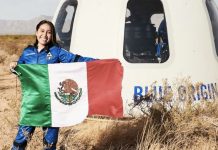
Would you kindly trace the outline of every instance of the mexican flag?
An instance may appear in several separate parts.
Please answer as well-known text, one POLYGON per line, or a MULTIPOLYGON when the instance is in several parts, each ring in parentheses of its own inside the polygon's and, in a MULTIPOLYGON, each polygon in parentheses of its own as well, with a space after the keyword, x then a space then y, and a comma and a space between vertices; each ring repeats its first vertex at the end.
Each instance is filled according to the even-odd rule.
POLYGON ((121 96, 121 85, 123 73, 123 69, 120 62, 115 59, 108 59, 104 60, 99 60, 88 62, 66 63, 41 65, 37 64, 19 64, 15 69, 20 75, 18 76, 21 82, 22 94, 22 99, 19 125, 37 126, 58 127, 71 126, 82 122, 87 116, 96 115, 100 115, 112 117, 123 117, 123 104, 121 96))

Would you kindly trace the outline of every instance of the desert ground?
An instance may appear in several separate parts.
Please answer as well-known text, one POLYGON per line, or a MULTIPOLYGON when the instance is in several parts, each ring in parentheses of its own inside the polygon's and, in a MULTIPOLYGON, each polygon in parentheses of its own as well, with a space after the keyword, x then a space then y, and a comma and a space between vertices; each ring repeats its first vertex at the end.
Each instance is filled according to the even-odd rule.
MULTIPOLYGON (((60 129, 59 140, 57 145, 57 149, 62 150, 161 150, 175 150, 179 149, 190 150, 218 150, 218 106, 217 99, 211 102, 203 101, 201 105, 193 107, 192 105, 188 105, 183 111, 175 107, 171 109, 166 109, 163 103, 156 104, 149 109, 149 112, 138 118, 125 119, 117 120, 105 118, 91 117, 87 118, 84 122, 75 126, 63 128, 60 129)), ((21 97, 21 91, 19 79, 14 74, 10 73, 8 65, 12 61, 16 61, 25 47, 34 42, 35 37, 28 35, 6 35, 0 37, 0 117, 1 126, 0 127, 0 150, 9 150, 16 134, 18 125, 20 107, 21 97)), ((42 132, 41 128, 37 128, 32 138, 28 143, 27 150, 38 150, 42 149, 42 132)))

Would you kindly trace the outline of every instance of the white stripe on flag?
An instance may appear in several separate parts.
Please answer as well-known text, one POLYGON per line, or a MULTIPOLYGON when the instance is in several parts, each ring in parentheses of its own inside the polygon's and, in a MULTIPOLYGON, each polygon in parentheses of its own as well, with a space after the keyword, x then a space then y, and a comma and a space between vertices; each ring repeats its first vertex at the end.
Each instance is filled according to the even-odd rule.
POLYGON ((52 120, 52 126, 54 127, 58 127, 72 125, 80 123, 87 117, 88 113, 88 103, 87 82, 87 75, 86 64, 85 62, 83 63, 59 64, 49 64, 48 67, 50 83, 51 102, 52 120), (61 87, 60 83, 67 79, 70 79, 75 81, 78 84, 79 88, 82 88, 82 94, 80 98, 75 104, 71 105, 66 105, 60 102, 56 97, 54 93, 59 91, 57 89, 61 87))

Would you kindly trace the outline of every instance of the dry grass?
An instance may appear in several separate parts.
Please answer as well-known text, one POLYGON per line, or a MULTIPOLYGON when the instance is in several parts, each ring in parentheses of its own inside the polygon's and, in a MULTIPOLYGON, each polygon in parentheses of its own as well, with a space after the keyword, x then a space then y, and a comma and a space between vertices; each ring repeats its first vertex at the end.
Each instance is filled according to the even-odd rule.
POLYGON ((23 49, 28 45, 33 43, 35 39, 35 36, 31 35, 1 35, 0 38, 0 75, 3 75, 10 74, 9 70, 8 69, 9 63, 12 61, 17 61, 19 56, 21 55, 23 49))
MULTIPOLYGON (((187 103, 185 109, 181 109, 175 105, 174 107, 169 107, 170 99, 172 99, 171 92, 169 95, 163 98, 163 102, 155 102, 142 117, 123 120, 114 120, 89 118, 82 123, 73 127, 61 128, 59 138, 58 149, 63 150, 161 150, 175 150, 179 149, 188 150, 218 150, 218 102, 203 101, 197 105, 192 105, 191 103, 187 103)), ((2 124, 0 127, 0 149, 5 150, 11 149, 10 148, 17 131, 17 126, 19 114, 20 100, 20 86, 14 75, 7 73, 6 70, 0 70, 0 98, 1 102, 0 113, 0 121, 2 124)), ((34 36, 0 36, 0 68, 7 66, 8 62, 16 58, 20 55, 21 51, 26 45, 26 43, 34 41, 34 36)), ((42 132, 40 128, 37 128, 31 140, 28 145, 27 150, 38 150, 42 149, 42 132)))
POLYGON ((145 124, 143 133, 138 145, 137 149, 141 150, 148 149, 168 149, 166 150, 181 149, 187 150, 194 149, 192 150, 199 149, 207 149, 213 150, 218 149, 217 144, 218 146, 218 122, 217 117, 218 109, 217 111, 218 103, 216 102, 205 102, 207 107, 203 108, 199 103, 199 106, 192 106, 188 107, 181 111, 181 110, 175 108, 169 111, 164 111, 159 107, 155 108, 151 108, 153 113, 149 117, 149 121, 145 124))
POLYGON ((0 51, 2 51, 6 52, 10 55, 18 55, 18 57, 21 53, 23 49, 24 48, 28 45, 33 43, 35 39, 35 36, 33 35, 1 35, 0 38, 0 51))

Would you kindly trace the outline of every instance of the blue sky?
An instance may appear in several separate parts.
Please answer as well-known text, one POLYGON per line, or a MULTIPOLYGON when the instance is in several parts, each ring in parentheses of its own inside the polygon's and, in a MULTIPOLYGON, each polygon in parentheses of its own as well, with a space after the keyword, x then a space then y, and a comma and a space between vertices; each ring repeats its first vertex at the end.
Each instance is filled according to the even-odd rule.
POLYGON ((57 7, 60 0, 0 0, 0 19, 13 20, 28 20, 41 15, 53 16, 54 13, 57 7))

